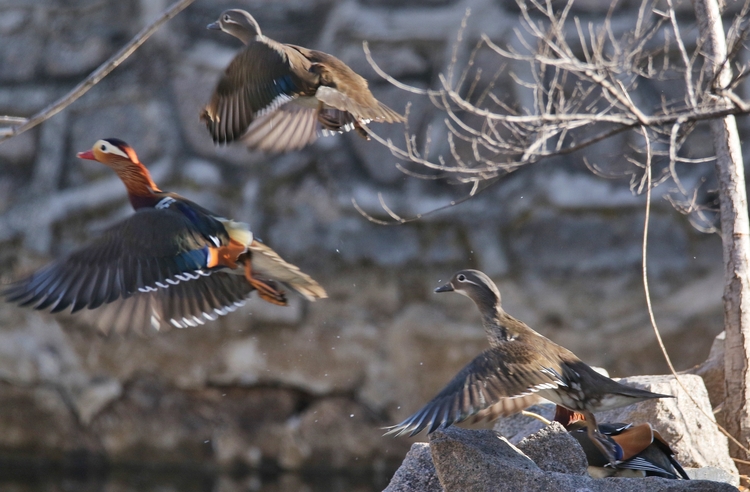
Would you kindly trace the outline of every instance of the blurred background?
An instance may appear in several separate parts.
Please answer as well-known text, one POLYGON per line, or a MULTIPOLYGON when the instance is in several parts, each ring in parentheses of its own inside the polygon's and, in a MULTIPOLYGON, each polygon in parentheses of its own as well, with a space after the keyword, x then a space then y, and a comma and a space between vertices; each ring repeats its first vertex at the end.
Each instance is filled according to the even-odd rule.
MULTIPOLYGON (((437 87, 449 64, 456 35, 467 8, 472 9, 462 43, 469 50, 484 32, 499 44, 513 44, 519 9, 512 0, 353 0, 197 1, 165 26, 122 65, 78 101, 37 128, 0 144, 0 278, 4 284, 73 250, 131 212, 122 184, 107 167, 74 157, 102 137, 117 137, 131 144, 163 190, 175 191, 221 215, 248 222, 256 235, 320 282, 331 298, 311 304, 295 296, 287 309, 253 300, 233 314, 199 328, 171 331, 150 337, 103 336, 81 323, 0 303, 0 487, 4 490, 159 490, 202 491, 381 490, 409 448, 410 440, 383 438, 381 427, 396 423, 419 408, 487 344, 476 311, 469 299, 431 292, 460 268, 480 268, 497 282, 507 311, 591 364, 606 368, 613 377, 667 372, 650 327, 641 277, 641 249, 645 198, 631 194, 629 175, 609 181, 590 173, 582 158, 615 171, 626 168, 627 137, 614 137, 583 152, 544 161, 512 173, 472 200, 408 224, 388 227, 372 223, 353 208, 352 199, 374 216, 387 217, 377 200, 379 192, 392 209, 405 217, 427 212, 468 194, 470 186, 406 176, 386 148, 352 134, 322 139, 304 151, 274 157, 246 151, 242 146, 216 148, 198 117, 222 71, 242 45, 233 37, 204 28, 228 7, 251 11, 267 37, 333 53, 369 80, 375 97, 401 113, 410 102, 409 126, 419 136, 431 131, 439 150, 443 115, 425 98, 401 90, 380 79, 365 59, 361 41, 368 40, 375 62, 397 79, 421 88, 437 87)), ((66 93, 170 5, 169 0, 1 0, 0 5, 0 115, 29 116, 66 93)), ((649 247, 650 281, 656 318, 678 371, 705 360, 713 339, 722 329, 722 256, 719 236, 699 232, 665 200, 670 184, 655 188, 649 247)), ((576 0, 572 12, 585 22, 602 20, 609 8, 608 1, 576 0)), ((711 202, 711 163, 687 168, 683 181, 703 184, 707 203, 711 202)), ((614 24, 624 29, 633 24, 640 2, 625 0, 614 11, 614 24)), ((699 128, 685 147, 699 157, 712 151, 707 129, 699 128)), ((403 125, 373 125, 372 130, 403 145, 403 125)), ((524 101, 510 77, 502 76, 497 83, 508 101, 524 101)), ((498 68, 497 57, 479 54, 474 65, 493 74, 498 68)), ((690 37, 693 7, 685 0, 676 7, 690 37)), ((655 102, 666 88, 653 87, 655 102)))

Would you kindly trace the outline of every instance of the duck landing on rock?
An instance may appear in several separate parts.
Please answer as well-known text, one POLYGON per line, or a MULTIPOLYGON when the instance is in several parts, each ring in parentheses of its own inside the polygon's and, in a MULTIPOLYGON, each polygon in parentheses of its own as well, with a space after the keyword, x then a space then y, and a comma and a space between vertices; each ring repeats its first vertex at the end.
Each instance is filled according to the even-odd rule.
POLYGON ((111 227, 91 243, 29 276, 8 286, 3 293, 8 301, 41 310, 78 312, 85 308, 98 311, 85 319, 106 332, 142 331, 149 326, 157 329, 171 325, 177 327, 194 326, 236 310, 255 289, 263 301, 286 306, 286 296, 279 283, 287 285, 309 300, 327 297, 326 292, 317 282, 293 265, 286 262, 269 247, 255 240, 247 225, 220 217, 177 194, 160 190, 131 147, 120 139, 110 138, 97 141, 91 150, 79 153, 79 158, 97 161, 113 169, 125 184, 135 214, 111 227))
POLYGON ((415 435, 425 428, 429 434, 437 429, 480 416, 492 418, 517 412, 536 402, 538 396, 584 415, 589 438, 611 464, 617 461, 615 446, 599 432, 593 412, 617 408, 649 399, 671 397, 623 385, 596 372, 570 351, 548 339, 502 310, 500 293, 492 280, 485 274, 476 270, 463 270, 456 273, 449 283, 437 288, 434 292, 455 292, 471 298, 479 309, 490 347, 462 369, 444 389, 420 410, 399 424, 389 428, 387 435, 415 435))
POLYGON ((369 138, 364 128, 370 122, 394 123, 405 121, 403 117, 377 100, 370 91, 366 80, 337 58, 328 54, 294 45, 282 44, 263 36, 256 20, 244 10, 226 10, 215 23, 207 25, 208 29, 223 31, 241 40, 246 46, 231 62, 218 84, 209 103, 200 115, 215 143, 226 144, 240 139, 249 149, 277 153, 300 149, 313 142, 320 136, 355 130, 363 137, 369 138))

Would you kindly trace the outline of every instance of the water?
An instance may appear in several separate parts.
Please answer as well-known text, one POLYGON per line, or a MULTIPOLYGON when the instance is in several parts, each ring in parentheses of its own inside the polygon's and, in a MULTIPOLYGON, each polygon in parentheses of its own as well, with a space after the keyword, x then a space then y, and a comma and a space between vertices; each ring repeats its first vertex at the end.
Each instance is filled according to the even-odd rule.
POLYGON ((0 465, 0 491, 5 492, 256 492, 379 492, 385 488, 393 471, 386 474, 347 474, 327 472, 298 474, 294 473, 253 473, 219 474, 197 468, 156 469, 152 468, 119 466, 115 468, 103 466, 90 469, 66 469, 41 463, 25 463, 17 464, 7 463, 0 465))

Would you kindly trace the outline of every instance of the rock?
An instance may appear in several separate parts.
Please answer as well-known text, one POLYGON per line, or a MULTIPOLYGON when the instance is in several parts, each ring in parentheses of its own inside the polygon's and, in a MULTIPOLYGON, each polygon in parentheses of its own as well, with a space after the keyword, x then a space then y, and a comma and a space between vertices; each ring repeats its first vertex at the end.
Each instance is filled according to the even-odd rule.
MULTIPOLYGON (((541 470, 534 462, 506 440, 493 431, 471 431, 452 427, 434 432, 430 436, 430 448, 433 462, 442 486, 448 492, 455 490, 485 490, 488 484, 509 484, 516 472, 523 473, 542 474, 541 470)), ((523 490, 522 486, 513 490, 523 490)))
MULTIPOLYGON (((366 168, 370 177, 380 184, 391 184, 408 180, 407 176, 396 167, 396 163, 403 164, 403 160, 394 156, 389 148, 375 141, 366 141, 356 135, 347 135, 353 145, 353 149, 366 168)), ((408 119, 410 133, 420 132, 433 110, 427 97, 423 96, 418 97, 391 86, 387 86, 381 89, 373 87, 372 91, 376 98, 398 113, 404 115, 406 106, 410 104, 408 119)), ((374 123, 368 126, 373 132, 384 140, 390 139, 397 148, 405 150, 404 124, 400 123, 387 124, 383 123, 374 123)), ((418 140, 417 144, 420 152, 422 143, 418 140)))
POLYGON ((193 184, 202 187, 219 187, 222 183, 221 170, 213 163, 199 158, 195 158, 189 160, 180 166, 180 170, 183 174, 184 178, 193 184))
MULTIPOLYGON (((35 154, 37 145, 38 129, 33 129, 17 136, 3 143, 0 147, 0 161, 5 166, 30 166, 35 154)), ((0 124, 1 127, 5 124, 0 124)))
POLYGON ((208 370, 207 380, 215 384, 248 386, 258 384, 280 385, 300 389, 311 395, 323 396, 333 392, 355 391, 366 376, 367 366, 374 357, 378 332, 369 326, 352 323, 344 326, 321 330, 307 324, 301 328, 278 326, 267 329, 256 328, 248 333, 243 332, 234 336, 231 344, 225 339, 215 350, 215 362, 208 370))
POLYGON ((716 408, 722 404, 725 400, 724 365, 724 349, 726 334, 723 330, 714 340, 708 358, 701 364, 684 372, 687 374, 696 374, 702 378, 707 389, 710 402, 712 407, 716 408))
POLYGON ((388 485, 384 492, 443 492, 443 489, 439 482, 431 456, 430 445, 425 443, 414 443, 388 485))
POLYGON ((256 164, 268 160, 260 153, 256 152, 252 153, 240 144, 225 146, 215 146, 204 124, 199 118, 202 108, 207 104, 224 68, 228 65, 237 50, 226 48, 212 42, 199 42, 188 56, 184 56, 172 75, 172 87, 176 97, 179 121, 187 143, 191 150, 206 159, 221 160, 240 165, 256 164))
POLYGON ((693 467, 711 466, 720 468, 738 479, 737 468, 729 456, 727 438, 717 429, 705 386, 699 375, 680 375, 680 381, 688 389, 687 394, 672 376, 637 376, 620 379, 621 383, 658 393, 675 395, 677 397, 646 401, 641 403, 597 414, 597 418, 603 422, 628 422, 637 423, 648 422, 661 434, 675 452, 677 460, 684 466, 693 467), (691 401, 691 397, 696 401, 701 410, 691 401))
POLYGON ((508 259, 496 228, 490 226, 478 228, 469 227, 467 232, 472 252, 476 255, 480 270, 490 276, 499 276, 507 274, 509 270, 508 259))
MULTIPOLYGON (((406 43, 396 46, 386 43, 369 43, 373 59, 380 68, 392 77, 402 80, 406 77, 416 77, 430 73, 431 68, 429 59, 423 53, 419 53, 415 48, 406 43)), ((340 52, 339 57, 356 72, 367 79, 374 82, 382 80, 375 70, 368 62, 363 51, 361 40, 356 40, 340 52)))
POLYGON ((436 308, 426 304, 410 306, 404 310, 390 323, 383 335, 387 360, 375 361, 376 367, 362 391, 367 402, 377 408, 395 408, 391 415, 395 423, 415 412, 447 384, 463 366, 470 361, 486 347, 486 338, 481 326, 451 322, 436 308))
POLYGON ((719 468, 708 466, 710 467, 696 468, 685 468, 687 475, 693 480, 707 480, 726 483, 734 485, 737 481, 737 477, 728 473, 724 470, 719 468))
POLYGON ((325 468, 329 469, 355 471, 369 468, 374 461, 384 461, 396 459, 405 453, 408 443, 402 439, 384 438, 380 429, 365 407, 347 398, 334 397, 315 402, 300 415, 287 421, 284 431, 278 438, 280 448, 278 462, 283 469, 290 470, 325 468))
POLYGON ((436 471, 441 484, 446 492, 459 491, 509 491, 541 492, 553 490, 563 492, 639 492, 645 490, 653 492, 703 491, 707 492, 736 491, 730 484, 700 480, 680 481, 653 477, 643 478, 596 479, 583 475, 573 475, 542 470, 530 459, 506 440, 493 431, 471 431, 451 427, 431 434, 430 449, 436 471))
POLYGON ((626 207, 631 208, 640 206, 643 198, 635 195, 626 188, 616 185, 612 181, 604 180, 589 173, 573 174, 566 172, 557 171, 552 173, 536 177, 536 185, 546 193, 546 197, 552 204, 561 209, 589 209, 593 208, 602 209, 626 207))
MULTIPOLYGON (((511 443, 516 444, 527 437, 543 429, 546 425, 538 419, 524 415, 519 413, 509 416, 500 418, 495 421, 493 429, 508 439, 511 443)), ((553 419, 555 412, 555 404, 543 401, 538 404, 532 406, 525 409, 529 412, 535 413, 549 420, 553 419)))
POLYGON ((535 462, 543 471, 564 473, 576 475, 586 475, 588 464, 585 454, 577 440, 570 435, 560 423, 554 421, 550 425, 524 439, 517 444, 518 449, 535 462))
POLYGON ((48 43, 45 51, 44 61, 46 72, 53 76, 67 77, 77 75, 86 75, 106 59, 109 53, 110 47, 106 40, 99 36, 85 35, 91 31, 82 30, 77 36, 71 37, 67 36, 62 39, 54 39, 48 43))

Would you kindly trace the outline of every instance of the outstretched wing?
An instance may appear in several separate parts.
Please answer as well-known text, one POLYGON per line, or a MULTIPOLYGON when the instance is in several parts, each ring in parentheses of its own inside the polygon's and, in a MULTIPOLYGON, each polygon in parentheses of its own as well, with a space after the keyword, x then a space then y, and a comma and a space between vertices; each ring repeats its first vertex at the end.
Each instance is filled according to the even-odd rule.
POLYGON ((234 59, 226 69, 215 90, 211 100, 204 110, 201 116, 216 143, 228 143, 240 138, 245 132, 254 120, 273 113, 280 107, 297 98, 305 90, 305 83, 293 73, 292 67, 300 65, 303 73, 307 72, 309 64, 301 55, 290 59, 283 45, 267 40, 250 42, 234 59))
POLYGON ((38 309, 49 309, 55 313, 70 307, 72 312, 85 308, 92 309, 139 292, 149 292, 172 286, 210 274, 207 268, 210 250, 228 243, 229 237, 220 222, 215 220, 210 232, 206 219, 199 224, 201 229, 182 213, 169 209, 157 209, 145 208, 110 228, 92 243, 45 267, 30 276, 8 286, 3 293, 7 300, 38 309))
MULTIPOLYGON (((467 419, 505 399, 523 398, 544 389, 554 389, 563 383, 551 371, 547 371, 543 366, 530 365, 527 357, 522 357, 525 352, 511 351, 502 354, 488 348, 459 372, 443 390, 420 410, 402 422, 388 429, 387 435, 414 435, 426 428, 428 434, 439 428, 443 428, 467 419)), ((508 404, 508 412, 517 411, 515 406, 508 404)), ((502 411, 498 405, 497 412, 502 411)), ((509 343, 519 343, 513 340, 509 343)))
POLYGON ((403 117, 376 99, 369 89, 367 81, 343 62, 334 56, 326 53, 297 46, 288 45, 301 53, 312 63, 310 70, 320 76, 320 85, 315 94, 316 98, 332 108, 350 113, 357 119, 366 123, 370 121, 393 123, 405 121, 403 117))
POLYGON ((145 293, 139 292, 127 298, 118 300, 94 310, 83 309, 70 316, 74 321, 95 327, 106 334, 114 333, 123 334, 130 332, 146 334, 155 330, 162 331, 173 327, 184 328, 200 325, 234 311, 244 303, 254 289, 242 275, 233 274, 227 271, 219 271, 207 276, 203 276, 162 289, 145 293))

